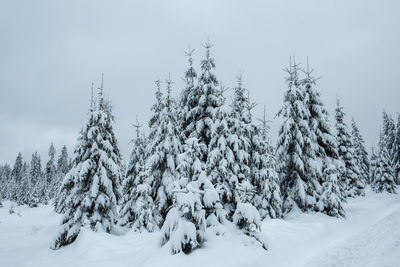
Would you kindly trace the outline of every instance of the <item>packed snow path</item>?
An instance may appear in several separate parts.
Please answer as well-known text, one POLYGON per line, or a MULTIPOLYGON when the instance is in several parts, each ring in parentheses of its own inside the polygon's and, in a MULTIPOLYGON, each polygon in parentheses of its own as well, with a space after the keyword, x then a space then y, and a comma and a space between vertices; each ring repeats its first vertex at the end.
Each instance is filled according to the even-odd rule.
POLYGON ((53 212, 51 206, 42 206, 38 208, 16 207, 14 214, 9 214, 10 202, 3 203, 4 207, 0 209, 0 267, 15 266, 114 266, 263 266, 400 266, 400 195, 378 194, 369 192, 367 196, 349 200, 345 206, 347 214, 347 219, 338 219, 315 213, 307 214, 293 213, 284 220, 268 220, 263 223, 263 230, 268 239, 269 250, 265 251, 255 242, 242 236, 233 227, 227 227, 224 236, 209 235, 203 249, 196 250, 190 255, 170 255, 168 248, 159 246, 160 233, 144 233, 140 234, 130 231, 119 236, 102 233, 94 233, 88 230, 83 230, 75 243, 57 251, 50 250, 49 247, 58 230, 58 224, 61 216, 53 212))

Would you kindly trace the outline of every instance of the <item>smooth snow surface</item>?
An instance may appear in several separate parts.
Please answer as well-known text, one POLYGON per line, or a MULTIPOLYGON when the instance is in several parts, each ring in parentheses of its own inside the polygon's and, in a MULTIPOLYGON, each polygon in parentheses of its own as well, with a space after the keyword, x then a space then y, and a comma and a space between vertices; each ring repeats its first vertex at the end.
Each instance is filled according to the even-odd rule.
POLYGON ((376 194, 368 191, 367 196, 349 200, 345 207, 347 214, 347 219, 338 219, 315 213, 304 214, 292 213, 284 220, 279 219, 267 220, 262 223, 262 229, 268 240, 268 252, 261 248, 259 243, 243 235, 231 225, 227 226, 224 235, 216 236, 209 233, 203 248, 195 250, 191 255, 180 254, 172 256, 168 247, 160 247, 161 233, 137 233, 129 230, 126 234, 112 235, 105 233, 95 233, 87 229, 83 229, 77 240, 70 246, 54 251, 49 248, 58 230, 58 224, 61 216, 53 212, 51 206, 41 206, 37 208, 15 207, 15 214, 8 214, 12 202, 3 201, 4 207, 0 209, 0 266, 75 266, 95 267, 106 266, 188 266, 192 267, 201 266, 317 266, 400 266, 400 195, 376 194))

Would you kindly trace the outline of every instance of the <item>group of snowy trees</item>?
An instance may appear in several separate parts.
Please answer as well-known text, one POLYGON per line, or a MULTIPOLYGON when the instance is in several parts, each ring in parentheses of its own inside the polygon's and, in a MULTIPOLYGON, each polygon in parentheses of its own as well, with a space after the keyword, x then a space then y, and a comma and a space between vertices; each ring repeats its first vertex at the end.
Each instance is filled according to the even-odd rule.
POLYGON ((383 113, 383 125, 378 145, 378 149, 376 152, 373 148, 370 160, 370 170, 369 175, 372 189, 377 192, 381 192, 386 191, 392 193, 396 193, 396 184, 400 185, 400 113, 396 124, 392 117, 384 111, 383 113))
POLYGON ((200 63, 200 72, 193 65, 192 50, 187 51, 188 67, 184 74, 185 87, 177 98, 171 95, 173 83, 169 77, 164 83, 157 79, 155 98, 147 136, 138 121, 129 163, 125 171, 113 129, 114 118, 111 104, 103 97, 103 82, 96 97, 93 93, 86 123, 80 132, 72 163, 68 165, 68 156, 62 152, 56 168, 54 147, 50 147, 48 163, 43 173, 40 166, 40 157, 35 154, 30 165, 23 163, 20 154, 13 170, 8 166, 1 166, 2 197, 24 204, 46 203, 53 198, 56 211, 64 214, 60 231, 52 247, 56 249, 74 242, 83 227, 111 233, 116 226, 130 228, 136 231, 162 231, 162 244, 168 245, 173 253, 189 253, 203 244, 208 233, 223 234, 225 224, 233 224, 246 235, 259 241, 266 250, 267 246, 261 230, 261 221, 270 218, 279 218, 294 210, 322 212, 330 216, 345 217, 343 205, 347 197, 362 196, 368 183, 377 192, 396 193, 396 185, 400 180, 400 117, 396 127, 390 116, 384 113, 384 124, 377 152, 369 158, 360 132, 353 118, 350 130, 345 121, 345 114, 339 102, 335 111, 335 128, 330 124, 328 112, 322 103, 316 80, 307 66, 305 70, 293 62, 287 70, 287 86, 283 106, 277 115, 283 120, 276 147, 270 141, 267 117, 256 121, 251 114, 255 104, 250 101, 248 91, 243 86, 242 76, 238 75, 231 103, 226 100, 226 90, 214 74, 215 62, 210 53, 212 45, 207 42, 205 46, 205 57, 200 63))
POLYGON ((39 204, 48 204, 57 200, 58 192, 60 186, 63 178, 70 168, 70 164, 66 146, 63 146, 58 159, 56 159, 56 151, 52 143, 47 154, 49 158, 44 168, 42 168, 41 159, 38 152, 33 153, 30 163, 23 160, 22 154, 18 153, 14 164, 12 168, 7 164, 0 166, 0 199, 7 199, 15 202, 21 205, 25 204, 35 208, 39 204))

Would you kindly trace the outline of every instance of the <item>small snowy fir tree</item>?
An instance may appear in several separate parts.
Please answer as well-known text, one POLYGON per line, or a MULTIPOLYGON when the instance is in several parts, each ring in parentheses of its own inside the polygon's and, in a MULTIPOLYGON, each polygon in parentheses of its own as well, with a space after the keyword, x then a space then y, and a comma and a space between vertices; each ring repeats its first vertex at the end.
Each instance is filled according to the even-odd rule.
POLYGON ((126 226, 134 229, 138 231, 153 231, 159 228, 162 219, 155 205, 152 194, 151 181, 148 175, 147 175, 145 162, 147 157, 146 150, 146 140, 144 135, 140 130, 141 125, 137 122, 135 126, 136 128, 136 136, 133 143, 134 144, 130 160, 125 179, 123 184, 120 215, 119 224, 122 226, 126 226))
POLYGON ((55 157, 56 151, 53 145, 53 143, 52 142, 48 152, 49 159, 47 163, 44 171, 44 175, 46 187, 46 200, 49 200, 54 198, 54 192, 55 192, 53 188, 54 184, 54 180, 56 180, 56 172, 55 157))
POLYGON ((320 210, 330 216, 339 217, 345 217, 345 212, 343 206, 343 204, 345 201, 342 196, 342 194, 339 183, 338 174, 337 164, 334 160, 329 163, 329 160, 325 160, 323 171, 324 178, 325 180, 322 184, 322 194, 320 197, 321 206, 320 210))
POLYGON ((369 175, 370 171, 369 170, 370 164, 369 160, 368 153, 365 147, 363 138, 353 117, 351 122, 352 130, 352 135, 354 146, 357 161, 357 165, 358 165, 360 170, 360 174, 363 180, 367 183, 369 179, 369 175))
POLYGON ((157 99, 157 103, 155 107, 160 106, 162 110, 157 110, 153 118, 158 117, 158 120, 154 120, 150 129, 150 137, 147 148, 149 156, 146 162, 146 171, 149 178, 148 182, 152 190, 152 195, 156 203, 159 212, 164 219, 173 200, 174 181, 178 176, 177 165, 177 158, 181 151, 181 141, 179 125, 177 121, 176 106, 175 100, 171 97, 171 88, 172 82, 169 78, 167 81, 167 93, 165 97, 158 97, 160 95, 159 88, 156 94, 157 99))
POLYGON ((251 116, 248 108, 249 102, 245 89, 242 85, 242 79, 240 74, 237 78, 237 84, 234 90, 234 94, 231 114, 229 120, 230 135, 227 140, 233 154, 232 169, 233 174, 230 179, 234 192, 233 201, 231 205, 231 209, 227 211, 230 218, 234 213, 239 200, 238 199, 238 193, 236 189, 239 184, 250 177, 250 161, 251 137, 252 133, 251 116))
POLYGON ((23 160, 22 155, 23 154, 19 153, 18 154, 13 167, 8 185, 8 199, 13 201, 17 201, 18 203, 17 196, 22 194, 23 193, 18 191, 20 190, 19 186, 22 180, 24 174, 23 171, 23 160))
POLYGON ((29 206, 32 207, 37 207, 39 203, 45 203, 47 200, 45 192, 46 188, 44 183, 44 179, 43 174, 41 167, 41 161, 40 156, 37 151, 32 155, 32 156, 29 173, 30 177, 30 184, 31 186, 30 195, 31 193, 29 206))
POLYGON ((54 196, 55 198, 54 203, 55 211, 59 213, 64 213, 65 209, 65 207, 66 191, 62 186, 63 179, 69 171, 70 169, 69 158, 66 146, 64 145, 62 148, 61 153, 57 161, 57 168, 56 179, 53 180, 53 185, 52 187, 54 191, 54 196))
POLYGON ((30 177, 30 167, 28 163, 24 161, 23 170, 23 174, 21 182, 19 185, 18 195, 17 198, 17 202, 20 204, 30 205, 32 196, 31 195, 31 191, 33 188, 31 184, 30 177))
POLYGON ((264 116, 262 120, 260 120, 261 124, 260 126, 253 126, 251 133, 251 155, 250 159, 251 163, 251 178, 256 189, 256 194, 254 198, 254 205, 258 210, 262 219, 269 217, 270 218, 277 218, 282 216, 282 201, 279 184, 279 178, 277 173, 275 170, 275 159, 272 146, 269 141, 269 125, 266 119, 265 108, 264 106, 264 116))
POLYGON ((117 212, 117 202, 120 196, 121 166, 121 158, 112 126, 114 119, 109 102, 106 102, 103 97, 103 84, 99 89, 99 100, 95 106, 92 100, 92 105, 89 115, 89 119, 84 130, 81 133, 76 153, 73 167, 63 180, 63 187, 68 188, 68 198, 66 210, 62 222, 61 229, 52 247, 56 249, 74 242, 79 234, 82 227, 88 225, 93 231, 103 231, 110 233, 118 217, 117 212))
POLYGON ((369 162, 370 162, 370 167, 369 172, 368 183, 371 184, 375 179, 375 172, 377 167, 378 161, 377 163, 378 157, 376 153, 375 147, 372 147, 371 150, 371 154, 369 162))
POLYGON ((11 172, 12 172, 11 168, 8 164, 4 164, 6 165, 1 166, 0 173, 0 199, 9 199, 9 192, 10 192, 9 188, 9 184, 12 179, 11 178, 11 172))
POLYGON ((162 244, 169 244, 172 254, 183 252, 187 254, 199 247, 201 247, 205 239, 205 233, 207 226, 213 229, 219 234, 220 225, 224 223, 226 214, 219 200, 219 195, 210 181, 205 171, 205 165, 201 160, 202 153, 204 144, 199 144, 197 138, 190 138, 186 140, 184 152, 180 157, 181 159, 178 167, 180 171, 181 175, 179 180, 175 181, 174 198, 174 205, 169 211, 162 227, 162 244))
POLYGON ((303 211, 314 210, 318 196, 318 192, 315 187, 316 176, 314 159, 315 155, 316 140, 309 126, 309 119, 310 115, 305 92, 301 87, 301 82, 298 76, 299 68, 298 64, 290 64, 290 68, 286 70, 290 76, 287 78, 288 88, 284 97, 284 104, 278 115, 282 117, 284 120, 279 132, 277 151, 277 157, 278 161, 277 166, 281 181, 281 192, 283 199, 283 209, 285 213, 289 212, 297 207, 303 211))
POLYGON ((378 156, 376 161, 375 172, 373 177, 374 179, 371 184, 371 188, 376 192, 380 193, 381 192, 396 193, 397 188, 394 179, 393 171, 390 163, 390 155, 387 149, 387 145, 383 142, 385 141, 381 139, 380 143, 378 156))
POLYGON ((308 60, 307 58, 307 69, 302 71, 307 75, 302 81, 302 85, 306 93, 307 105, 309 112, 309 127, 316 140, 315 158, 314 165, 316 179, 313 179, 313 186, 317 196, 317 202, 314 210, 323 212, 331 216, 340 216, 344 215, 344 210, 341 203, 343 199, 338 182, 338 176, 340 163, 337 143, 329 121, 329 114, 321 100, 320 94, 316 88, 316 81, 318 80, 311 75, 313 71, 309 69, 308 60))
POLYGON ((393 119, 391 115, 383 111, 383 120, 382 135, 383 139, 381 140, 386 147, 390 157, 390 160, 391 164, 393 163, 394 155, 393 153, 395 148, 396 138, 396 127, 393 119))
POLYGON ((339 153, 340 157, 344 164, 341 169, 340 176, 339 180, 341 184, 341 191, 345 197, 352 197, 366 194, 365 193, 364 188, 365 188, 365 184, 363 180, 360 176, 360 171, 357 165, 357 159, 355 154, 353 141, 350 133, 344 119, 345 114, 344 113, 343 108, 340 104, 339 100, 337 100, 337 105, 335 114, 336 122, 336 136, 338 144, 339 153))
MULTIPOLYGON (((225 104, 216 109, 215 115, 213 119, 213 126, 211 129, 211 137, 208 149, 208 155, 206 164, 209 176, 211 181, 215 186, 219 193, 220 199, 226 210, 230 211, 234 208, 233 204, 234 192, 234 184, 237 180, 233 172, 234 160, 235 162, 234 155, 229 142, 232 138, 231 131, 229 123, 230 119, 230 110, 225 104)), ((223 94, 224 88, 221 86, 220 96, 221 102, 224 103, 225 101, 223 94)))
POLYGON ((265 236, 261 232, 261 220, 260 215, 258 211, 251 203, 254 196, 256 192, 256 188, 247 180, 243 180, 238 186, 237 189, 238 201, 236 209, 234 214, 232 218, 233 219, 233 223, 247 235, 254 238, 259 241, 264 249, 267 249, 267 244, 265 236))
POLYGON ((400 114, 398 114, 398 118, 396 127, 395 144, 393 145, 392 152, 393 156, 392 163, 395 179, 397 185, 400 185, 400 114))

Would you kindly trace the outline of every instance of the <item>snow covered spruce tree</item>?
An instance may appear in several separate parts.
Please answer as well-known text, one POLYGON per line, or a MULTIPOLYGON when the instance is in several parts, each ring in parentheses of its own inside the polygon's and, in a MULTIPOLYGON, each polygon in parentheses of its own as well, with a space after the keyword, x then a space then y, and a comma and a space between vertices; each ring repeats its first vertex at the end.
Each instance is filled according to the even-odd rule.
POLYGON ((395 144, 393 145, 392 154, 393 154, 392 163, 394 174, 395 180, 397 185, 400 185, 400 114, 398 114, 397 124, 396 125, 395 144))
POLYGON ((357 159, 355 154, 353 141, 350 133, 344 119, 345 114, 339 100, 337 100, 337 106, 335 111, 336 125, 336 137, 338 144, 339 153, 340 157, 344 164, 341 169, 340 176, 341 191, 345 197, 352 197, 366 194, 364 191, 365 183, 360 175, 360 171, 357 165, 357 159))
POLYGON ((184 53, 188 59, 188 67, 184 74, 185 86, 180 95, 178 104, 180 110, 178 114, 178 121, 180 122, 181 126, 180 126, 183 131, 182 139, 183 137, 182 144, 192 131, 192 127, 189 127, 193 120, 191 116, 188 115, 189 111, 195 107, 197 103, 197 98, 194 97, 197 89, 197 85, 195 84, 197 76, 196 70, 193 66, 193 60, 192 55, 194 51, 189 47, 188 51, 184 53))
POLYGON ((364 141, 362 136, 354 119, 353 117, 351 122, 352 130, 352 135, 354 146, 357 162, 357 166, 359 166, 360 172, 360 174, 365 183, 368 183, 369 177, 369 172, 370 174, 369 168, 370 164, 369 160, 368 153, 364 145, 364 141))
POLYGON ((140 130, 141 125, 137 122, 135 126, 136 128, 136 136, 134 140, 130 160, 125 178, 123 184, 119 224, 122 226, 127 226, 136 230, 141 231, 145 230, 150 232, 159 229, 162 219, 153 199, 151 178, 147 174, 145 162, 148 156, 146 149, 146 140, 144 135, 140 130))
POLYGON ((197 84, 190 92, 188 98, 188 112, 186 118, 190 123, 183 130, 186 134, 187 137, 194 137, 198 138, 199 142, 204 144, 203 148, 205 149, 202 155, 202 161, 206 163, 208 154, 207 152, 211 137, 211 130, 213 126, 213 119, 217 110, 222 104, 217 87, 218 85, 218 80, 212 71, 215 69, 215 60, 211 57, 210 52, 212 45, 210 42, 206 42, 204 46, 206 50, 206 57, 201 62, 201 73, 197 84))
POLYGON ((383 140, 380 141, 384 143, 382 144, 386 147, 390 157, 390 158, 391 165, 394 157, 393 153, 396 141, 396 127, 393 119, 391 115, 383 111, 383 121, 382 134, 383 140))
POLYGON ((315 207, 315 211, 319 211, 331 216, 344 216, 344 210, 342 206, 343 197, 340 190, 338 178, 340 163, 337 142, 329 121, 329 114, 321 100, 320 94, 316 88, 316 79, 311 75, 313 71, 309 69, 308 60, 307 61, 307 69, 302 71, 307 75, 301 82, 306 95, 306 103, 309 113, 309 117, 308 121, 311 133, 315 140, 314 174, 316 179, 312 183, 316 192, 317 202, 315 207))
POLYGON ((9 183, 12 181, 11 176, 12 169, 11 168, 8 164, 6 164, 2 166, 0 174, 1 178, 0 183, 0 198, 3 199, 9 199, 9 183))
MULTIPOLYGON (((246 97, 246 90, 242 85, 242 78, 240 74, 237 79, 237 84, 234 91, 234 96, 232 106, 232 113, 230 117, 231 129, 231 136, 229 144, 231 145, 234 157, 233 166, 233 173, 236 180, 233 182, 235 195, 234 200, 234 208, 232 216, 233 223, 246 235, 254 238, 259 241, 264 249, 268 249, 265 237, 261 232, 261 221, 260 210, 265 217, 267 212, 272 210, 273 214, 277 212, 272 208, 276 199, 269 203, 268 195, 270 188, 267 179, 275 177, 267 177, 268 166, 264 165, 267 161, 263 154, 260 154, 264 144, 257 134, 257 130, 252 123, 251 109, 256 105, 251 104, 248 95, 246 97)), ((268 149, 265 145, 264 150, 268 149)))
POLYGON ((120 197, 121 165, 121 158, 112 126, 114 119, 112 112, 110 103, 103 98, 103 83, 99 90, 99 98, 97 102, 92 101, 88 122, 82 131, 78 139, 78 145, 75 151, 75 157, 72 168, 64 179, 62 186, 67 190, 66 210, 61 225, 61 229, 57 237, 51 248, 56 249, 74 242, 79 234, 82 227, 88 226, 94 231, 103 231, 110 233, 118 217, 117 212, 117 202, 120 197))
POLYGON ((246 181, 250 183, 254 181, 256 177, 250 177, 250 156, 252 128, 251 121, 251 115, 248 108, 249 102, 245 89, 242 85, 242 79, 240 74, 237 79, 237 84, 234 90, 234 95, 232 104, 232 110, 229 121, 231 131, 231 135, 228 141, 233 153, 233 158, 232 165, 233 175, 231 178, 231 183, 233 186, 234 192, 233 205, 232 210, 228 211, 230 216, 232 216, 239 202, 239 193, 236 189, 239 185, 241 183, 246 181))
POLYGON ((275 168, 275 157, 273 154, 273 149, 269 139, 269 127, 264 108, 264 116, 261 121, 260 119, 261 125, 256 126, 252 124, 251 136, 250 165, 250 176, 253 184, 255 185, 256 193, 253 200, 254 205, 260 213, 261 219, 268 218, 278 218, 282 216, 282 199, 280 191, 279 178, 275 168))
POLYGON ((52 187, 54 198, 54 208, 56 212, 60 213, 64 213, 65 209, 65 205, 62 204, 65 203, 66 195, 66 191, 62 186, 63 179, 69 171, 70 169, 69 158, 67 149, 65 145, 64 145, 58 158, 57 163, 56 179, 53 179, 53 183, 52 187))
POLYGON ((163 234, 162 240, 162 244, 169 244, 172 254, 183 252, 187 254, 197 248, 201 247, 205 239, 205 233, 207 228, 212 229, 218 234, 220 230, 220 226, 225 220, 226 214, 219 200, 219 195, 206 173, 204 162, 201 160, 204 149, 204 144, 198 142, 197 138, 193 137, 186 140, 184 147, 184 153, 180 155, 180 163, 178 167, 181 175, 179 180, 175 180, 174 197, 174 203, 167 215, 161 230, 163 234))
POLYGON ((371 187, 374 191, 379 193, 384 191, 390 193, 396 193, 397 188, 394 179, 393 171, 390 160, 390 155, 387 149, 387 145, 385 144, 383 136, 381 134, 381 139, 379 143, 379 150, 378 155, 376 161, 375 171, 373 176, 373 180, 371 184, 371 187))
POLYGON ((146 182, 151 189, 153 198, 155 202, 160 216, 164 219, 173 201, 173 196, 174 182, 179 176, 177 169, 178 164, 177 159, 178 155, 182 152, 181 144, 180 129, 177 121, 176 106, 175 100, 171 97, 171 88, 172 82, 169 78, 167 81, 167 92, 165 97, 162 96, 159 87, 156 94, 157 102, 153 108, 155 113, 150 125, 150 136, 147 148, 147 152, 149 156, 146 161, 146 170, 149 178, 146 182))
POLYGON ((36 207, 40 203, 46 204, 47 203, 47 199, 45 191, 46 190, 46 186, 45 186, 43 174, 41 166, 41 161, 40 156, 37 151, 36 152, 32 154, 32 158, 31 160, 29 173, 31 189, 30 203, 29 204, 30 207, 36 207))
POLYGON ((22 180, 24 174, 23 169, 23 158, 21 153, 18 153, 18 154, 15 161, 8 184, 7 189, 8 193, 7 193, 9 201, 10 200, 19 202, 18 201, 18 196, 25 192, 20 192, 20 190, 19 186, 22 180))
POLYGON ((277 166, 281 181, 281 192, 283 199, 283 211, 286 213, 298 207, 301 211, 314 210, 316 204, 319 191, 315 184, 319 185, 316 175, 314 158, 315 158, 316 139, 309 125, 310 112, 307 106, 307 101, 305 92, 301 87, 301 82, 298 76, 299 68, 298 64, 291 64, 287 71, 289 75, 287 79, 288 89, 285 94, 284 99, 284 104, 278 115, 282 117, 284 120, 279 132, 277 148, 277 157, 278 161, 277 166))
POLYGON ((392 116, 384 111, 383 114, 382 140, 381 141, 386 148, 389 155, 390 165, 392 166, 393 172, 394 177, 395 175, 395 180, 397 180, 397 175, 400 169, 400 165, 399 161, 400 157, 399 152, 398 137, 398 129, 396 129, 396 126, 392 116))
POLYGON ((377 162, 378 157, 376 153, 375 147, 372 147, 371 150, 371 155, 369 160, 370 164, 368 180, 368 184, 371 184, 375 179, 375 174, 376 168, 378 163, 377 162))
POLYGON ((32 191, 34 188, 31 183, 30 176, 30 167, 28 163, 24 161, 23 168, 23 176, 20 184, 19 187, 18 201, 16 201, 20 204, 31 205, 32 195, 32 191))
POLYGON ((5 164, 0 166, 0 199, 7 199, 8 197, 8 183, 10 179, 11 169, 9 165, 7 164, 5 164))
POLYGON ((281 216, 282 211, 281 208, 282 203, 280 193, 277 174, 273 166, 274 162, 272 154, 272 150, 268 141, 267 133, 263 133, 263 130, 252 123, 251 109, 256 105, 250 102, 248 95, 242 84, 242 78, 240 74, 237 79, 237 84, 234 90, 234 96, 232 106, 232 112, 229 121, 231 131, 231 135, 228 140, 234 155, 233 162, 233 172, 235 180, 231 182, 234 186, 235 191, 234 206, 235 209, 240 198, 238 188, 244 183, 248 183, 255 189, 252 200, 247 205, 253 205, 260 213, 262 219, 267 217, 275 218, 281 216))
POLYGON ((55 157, 56 151, 53 145, 53 143, 52 142, 48 152, 49 159, 46 165, 44 172, 44 182, 46 186, 45 195, 46 193, 46 200, 52 200, 54 197, 55 190, 53 189, 54 183, 55 178, 56 180, 56 172, 55 157))
POLYGON ((235 163, 234 154, 231 147, 232 139, 230 124, 230 119, 231 111, 225 104, 225 99, 223 95, 224 89, 221 87, 220 95, 219 95, 222 105, 217 108, 213 118, 213 126, 211 130, 211 137, 208 149, 208 155, 206 164, 209 177, 219 193, 220 200, 224 207, 228 212, 232 212, 234 209, 234 200, 235 194, 234 189, 237 178, 233 171, 235 163))
POLYGON ((217 90, 218 81, 212 71, 215 67, 214 59, 210 55, 211 44, 208 41, 205 45, 206 51, 206 58, 201 61, 201 74, 196 85, 188 90, 188 94, 187 101, 182 101, 181 105, 183 110, 187 110, 187 114, 186 118, 187 124, 183 123, 182 128, 187 138, 183 147, 183 152, 180 157, 178 168, 181 176, 175 183, 174 205, 168 213, 162 228, 163 235, 162 244, 170 244, 173 253, 178 253, 182 251, 188 253, 194 249, 201 246, 204 240, 204 236, 206 229, 214 229, 218 232, 219 226, 225 219, 226 214, 220 202, 218 193, 210 180, 209 171, 217 170, 219 166, 212 166, 209 170, 207 165, 209 154, 213 149, 209 149, 212 138, 213 138, 214 122, 222 104, 221 92, 217 90))

